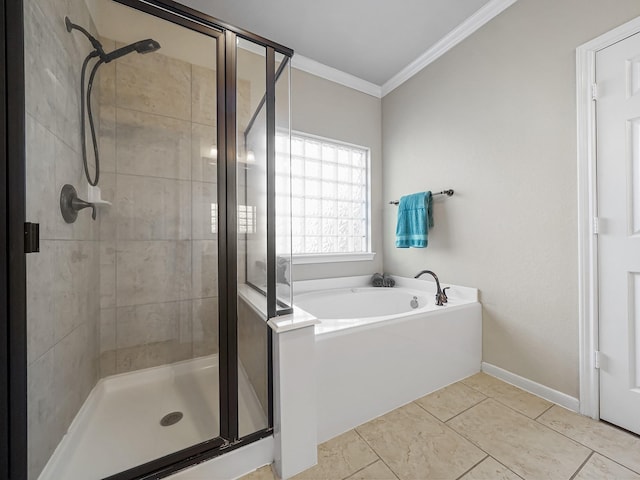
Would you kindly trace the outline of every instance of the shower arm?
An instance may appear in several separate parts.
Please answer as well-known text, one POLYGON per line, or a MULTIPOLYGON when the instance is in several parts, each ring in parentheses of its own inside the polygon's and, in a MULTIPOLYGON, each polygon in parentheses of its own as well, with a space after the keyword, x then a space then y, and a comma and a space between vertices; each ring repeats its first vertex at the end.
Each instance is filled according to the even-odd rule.
POLYGON ((65 17, 65 23, 67 31, 70 32, 74 29, 84 34, 91 43, 94 48, 97 55, 93 55, 96 56, 98 55, 102 58, 106 56, 106 54, 101 43, 86 30, 86 29, 79 25, 72 23, 68 17, 65 17))

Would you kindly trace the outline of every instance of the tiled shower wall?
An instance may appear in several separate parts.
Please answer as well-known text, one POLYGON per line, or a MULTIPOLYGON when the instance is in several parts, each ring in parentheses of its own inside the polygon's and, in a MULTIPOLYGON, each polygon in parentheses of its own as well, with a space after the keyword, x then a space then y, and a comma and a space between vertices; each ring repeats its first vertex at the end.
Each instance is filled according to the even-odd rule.
MULTIPOLYGON (((104 176, 101 183, 103 197, 114 204, 101 217, 100 374, 104 376, 183 360, 217 351, 217 234, 212 228, 211 204, 216 204, 216 165, 210 150, 216 145, 215 72, 162 55, 161 51, 146 55, 131 55, 106 66, 102 73, 100 94, 101 112, 101 145, 104 176)), ((103 39, 108 49, 116 48, 115 42, 103 39)))
MULTIPOLYGON (((101 74, 100 94, 102 171, 101 187, 104 199, 112 201, 114 206, 102 212, 100 222, 100 375, 105 376, 169 363, 214 353, 218 351, 217 235, 212 205, 217 204, 216 132, 216 79, 214 70, 165 56, 161 51, 146 55, 130 55, 105 66, 101 74)), ((245 104, 249 91, 247 82, 239 81, 240 97, 245 104)), ((102 39, 106 49, 120 47, 110 40, 102 39)), ((204 44, 203 48, 213 49, 213 45, 204 44)))
POLYGON ((91 31, 96 32, 83 0, 25 0, 24 4, 25 26, 27 221, 40 223, 41 242, 40 252, 27 255, 28 411, 28 443, 29 479, 36 479, 97 380, 97 324, 99 316, 99 247, 97 222, 92 221, 89 209, 80 212, 75 224, 65 224, 59 210, 59 193, 65 182, 74 185, 82 198, 87 194, 80 152, 79 94, 81 64, 90 47, 85 37, 68 34, 64 25, 65 13, 76 23, 83 24, 91 31))

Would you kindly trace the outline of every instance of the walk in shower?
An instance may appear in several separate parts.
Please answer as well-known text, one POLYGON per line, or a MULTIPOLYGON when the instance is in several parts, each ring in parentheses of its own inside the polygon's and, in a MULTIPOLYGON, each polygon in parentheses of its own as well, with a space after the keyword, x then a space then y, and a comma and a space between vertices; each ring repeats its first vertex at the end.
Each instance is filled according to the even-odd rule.
POLYGON ((169 1, 131 0, 24 0, 25 46, 26 221, 39 224, 39 252, 27 254, 27 354, 28 480, 131 479, 183 467, 273 434, 270 318, 291 311, 290 266, 291 262, 289 169, 290 119, 290 50, 169 1))

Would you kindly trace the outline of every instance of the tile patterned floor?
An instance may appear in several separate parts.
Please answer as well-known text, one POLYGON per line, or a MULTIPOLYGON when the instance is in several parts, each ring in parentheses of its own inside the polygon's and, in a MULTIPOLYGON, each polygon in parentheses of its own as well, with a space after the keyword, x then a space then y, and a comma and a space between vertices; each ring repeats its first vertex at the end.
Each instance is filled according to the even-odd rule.
MULTIPOLYGON (((294 480, 541 480, 640 480, 640 438, 603 423, 579 415, 483 373, 479 373, 379 417, 323 444, 318 447, 318 465, 296 476, 294 480)), ((241 480, 277 480, 268 465, 246 476, 241 480)))

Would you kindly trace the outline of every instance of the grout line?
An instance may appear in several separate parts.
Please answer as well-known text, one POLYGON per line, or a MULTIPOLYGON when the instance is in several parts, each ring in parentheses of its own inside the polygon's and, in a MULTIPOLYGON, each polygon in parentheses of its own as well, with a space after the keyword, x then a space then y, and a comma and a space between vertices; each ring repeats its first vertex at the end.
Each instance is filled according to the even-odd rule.
POLYGON ((492 398, 490 397, 486 397, 486 398, 466 409, 460 412, 442 423, 447 424, 448 424, 448 422, 454 419, 473 408, 485 402, 490 399, 492 398))
POLYGON ((490 455, 489 457, 491 458, 509 471, 515 475, 520 479, 524 478, 522 477, 516 473, 506 465, 503 463, 499 461, 494 457, 490 455))
POLYGON ((379 461, 381 461, 379 457, 377 459, 361 468, 349 474, 345 477, 344 476, 343 480, 347 480, 353 476, 374 464, 378 462, 379 461))
POLYGON ((595 455, 596 453, 601 456, 622 467, 630 471, 639 475, 640 475, 640 471, 635 470, 623 464, 596 450, 592 450, 595 455))
POLYGON ((582 469, 592 456, 593 456, 594 452, 595 451, 591 451, 589 455, 587 457, 580 465, 577 469, 569 479, 569 480, 573 480, 582 469))
POLYGON ((532 420, 534 420, 536 421, 543 415, 556 405, 555 403, 551 403, 553 404, 551 405, 541 413, 532 420))
MULTIPOLYGON (((569 436, 564 433, 557 430, 553 428, 549 425, 543 423, 536 420, 536 423, 552 431, 581 446, 590 450, 590 451, 595 452, 615 462, 615 463, 619 463, 611 459, 598 450, 595 449, 587 445, 576 439, 569 436)), ((628 469, 630 468, 623 465, 621 465, 628 469)))
POLYGON ((457 479, 458 480, 459 480, 476 467, 481 463, 485 461, 485 460, 491 456, 486 453, 486 452, 483 451, 483 453, 485 453, 485 456, 479 461, 472 466, 467 470, 460 475, 461 476, 456 477, 457 479))
POLYGON ((375 453, 378 458, 393 474, 395 477, 400 478, 399 476, 389 465, 378 453, 368 441, 358 432, 357 427, 353 429, 356 433, 369 447, 375 453))

